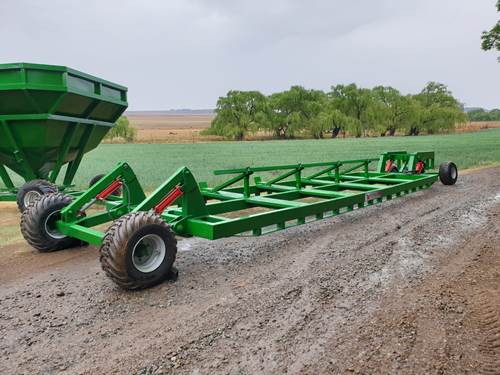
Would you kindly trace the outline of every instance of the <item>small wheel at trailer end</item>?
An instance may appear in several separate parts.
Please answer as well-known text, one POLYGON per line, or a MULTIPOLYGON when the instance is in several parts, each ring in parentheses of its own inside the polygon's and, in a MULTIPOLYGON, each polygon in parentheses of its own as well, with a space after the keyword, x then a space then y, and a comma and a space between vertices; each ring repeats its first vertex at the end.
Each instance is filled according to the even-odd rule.
POLYGON ((441 164, 439 168, 439 177, 441 182, 445 185, 454 185, 456 182, 458 178, 458 170, 456 164, 450 161, 441 164))

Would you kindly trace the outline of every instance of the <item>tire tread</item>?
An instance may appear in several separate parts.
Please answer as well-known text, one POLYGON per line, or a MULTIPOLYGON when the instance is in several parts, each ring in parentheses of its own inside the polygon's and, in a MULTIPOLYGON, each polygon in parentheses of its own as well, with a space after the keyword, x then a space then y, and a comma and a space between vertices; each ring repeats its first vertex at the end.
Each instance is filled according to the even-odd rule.
POLYGON ((159 280, 138 280, 131 277, 127 271, 125 254, 128 241, 133 234, 140 228, 145 225, 153 224, 163 226, 169 233, 169 244, 166 246, 173 251, 173 260, 172 265, 175 262, 177 250, 177 242, 174 231, 162 220, 160 216, 151 212, 136 212, 127 214, 116 220, 113 223, 106 232, 100 250, 100 260, 101 266, 106 275, 122 288, 130 290, 143 289, 157 284, 159 280))
POLYGON ((67 206, 73 201, 72 197, 59 193, 44 195, 22 212, 20 224, 20 229, 23 236, 30 245, 41 252, 49 252, 78 246, 82 244, 80 240, 69 237, 61 239, 53 239, 46 237, 41 229, 42 225, 41 221, 46 212, 55 206, 67 206))
POLYGON ((41 179, 38 179, 27 182, 18 190, 16 197, 16 201, 19 211, 23 212, 28 208, 24 204, 24 197, 27 192, 32 190, 36 190, 43 195, 53 194, 58 193, 58 188, 56 185, 49 181, 41 179))

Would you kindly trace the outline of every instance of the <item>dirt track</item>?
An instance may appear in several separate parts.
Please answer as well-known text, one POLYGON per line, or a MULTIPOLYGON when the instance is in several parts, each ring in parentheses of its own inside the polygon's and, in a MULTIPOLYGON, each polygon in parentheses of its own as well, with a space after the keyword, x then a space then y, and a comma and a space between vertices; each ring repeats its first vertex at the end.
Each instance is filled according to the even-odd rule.
POLYGON ((21 243, 0 247, 0 374, 7 374, 162 374, 255 374, 259 373, 344 374, 500 374, 500 169, 486 169, 460 178, 456 186, 448 187, 437 184, 429 190, 383 204, 260 238, 234 238, 213 242, 194 239, 181 241, 177 264, 180 274, 177 282, 169 282, 147 291, 131 293, 119 290, 106 278, 100 268, 96 249, 92 247, 39 255, 21 243))

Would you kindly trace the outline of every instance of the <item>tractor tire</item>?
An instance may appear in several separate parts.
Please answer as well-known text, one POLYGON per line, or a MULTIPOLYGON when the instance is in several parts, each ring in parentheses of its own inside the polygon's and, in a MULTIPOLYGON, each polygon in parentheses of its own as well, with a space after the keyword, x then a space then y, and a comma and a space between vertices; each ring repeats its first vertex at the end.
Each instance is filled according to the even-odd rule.
POLYGON ((26 183, 19 189, 16 198, 18 208, 20 212, 24 212, 30 205, 39 199, 43 196, 49 194, 53 194, 58 192, 57 186, 50 182, 46 180, 39 179, 37 180, 33 180, 26 183))
POLYGON ((151 287, 167 279, 170 275, 177 251, 177 241, 174 233, 168 225, 157 214, 150 212, 135 212, 123 216, 115 221, 105 234, 100 250, 100 260, 102 268, 108 277, 123 289, 134 290, 151 287))
POLYGON ((22 214, 20 227, 22 235, 29 244, 40 252, 49 252, 73 247, 82 246, 82 241, 66 236, 56 231, 53 225, 60 217, 60 211, 71 203, 74 198, 60 193, 56 193, 43 196, 27 208, 22 214))
MULTIPOLYGON (((89 183, 89 188, 91 187, 106 175, 104 174, 98 174, 91 179, 89 183)), ((116 196, 121 196, 122 192, 122 188, 120 186, 118 189, 114 191, 111 195, 116 196)))
POLYGON ((445 185, 454 185, 456 182, 458 178, 458 171, 457 167, 455 163, 448 161, 450 162, 445 162, 440 165, 439 170, 439 177, 441 182, 445 185))

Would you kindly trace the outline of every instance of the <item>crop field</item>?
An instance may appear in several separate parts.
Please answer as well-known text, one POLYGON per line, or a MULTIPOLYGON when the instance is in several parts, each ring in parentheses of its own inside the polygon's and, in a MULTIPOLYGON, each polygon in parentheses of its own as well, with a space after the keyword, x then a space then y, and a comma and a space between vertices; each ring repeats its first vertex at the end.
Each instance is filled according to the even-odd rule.
MULTIPOLYGON (((170 144, 183 143, 202 143, 220 141, 225 140, 219 136, 209 136, 201 134, 203 130, 209 128, 214 116, 209 114, 185 115, 174 115, 141 113, 126 114, 132 126, 137 129, 137 143, 166 143, 170 144)), ((484 121, 482 122, 468 122, 464 124, 457 124, 456 129, 456 133, 471 132, 482 130, 500 128, 500 122, 496 121, 484 121)), ((248 136, 248 140, 268 140, 272 138, 273 134, 262 131, 248 136)))
POLYGON ((208 136, 199 135, 201 131, 209 127, 214 115, 174 115, 128 114, 127 116, 132 126, 137 129, 137 141, 149 143, 193 143, 220 140, 220 137, 208 136))
POLYGON ((473 121, 464 124, 460 124, 456 126, 456 132, 468 132, 481 130, 488 129, 500 128, 500 121, 473 121))
POLYGON ((147 190, 154 189, 180 166, 187 166, 192 170, 198 181, 207 181, 210 185, 221 180, 212 174, 212 170, 227 168, 262 165, 276 165, 290 163, 328 161, 366 157, 376 157, 382 152, 392 150, 420 151, 435 150, 437 163, 447 160, 454 160, 460 169, 473 168, 500 163, 500 129, 490 129, 482 131, 447 135, 407 137, 352 138, 340 139, 279 141, 221 142, 190 144, 102 144, 95 150, 86 155, 77 174, 76 185, 82 188, 95 174, 107 172, 120 161, 126 161, 133 167, 141 182, 147 190))

